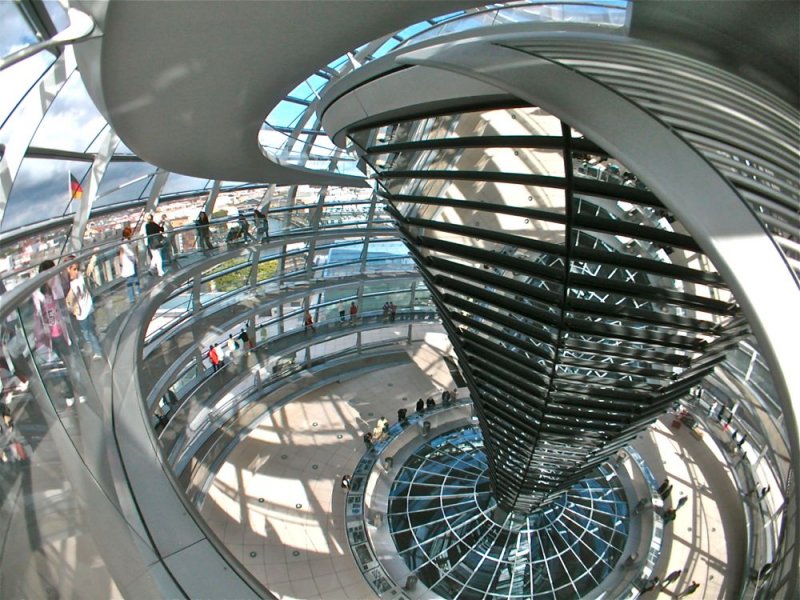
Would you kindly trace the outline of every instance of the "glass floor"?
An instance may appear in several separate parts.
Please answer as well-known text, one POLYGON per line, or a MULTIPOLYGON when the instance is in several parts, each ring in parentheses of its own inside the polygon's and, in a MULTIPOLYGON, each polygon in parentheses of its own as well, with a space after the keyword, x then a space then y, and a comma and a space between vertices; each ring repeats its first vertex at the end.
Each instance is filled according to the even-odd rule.
POLYGON ((629 508, 621 483, 610 467, 602 466, 547 505, 528 515, 510 514, 500 522, 495 521, 495 502, 492 496, 482 436, 478 427, 467 427, 441 435, 420 446, 400 469, 391 489, 389 504, 389 524, 394 543, 407 565, 426 586, 445 598, 458 599, 532 598, 537 599, 572 599, 583 596, 598 586, 612 571, 622 555, 627 540, 629 508))

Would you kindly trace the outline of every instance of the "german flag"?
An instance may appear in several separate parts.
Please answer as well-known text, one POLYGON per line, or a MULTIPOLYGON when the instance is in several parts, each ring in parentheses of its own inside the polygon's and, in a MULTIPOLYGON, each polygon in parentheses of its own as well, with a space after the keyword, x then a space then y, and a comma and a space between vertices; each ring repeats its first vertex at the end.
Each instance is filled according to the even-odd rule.
POLYGON ((81 200, 83 193, 83 189, 80 183, 76 177, 70 172, 70 186, 71 200, 81 200))

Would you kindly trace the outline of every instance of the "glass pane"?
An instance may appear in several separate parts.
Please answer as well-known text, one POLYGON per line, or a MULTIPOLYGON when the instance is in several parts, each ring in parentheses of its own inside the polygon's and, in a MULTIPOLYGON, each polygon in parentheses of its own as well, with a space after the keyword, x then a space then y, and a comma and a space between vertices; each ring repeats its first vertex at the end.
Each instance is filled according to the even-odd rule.
POLYGON ((101 115, 90 98, 79 73, 74 72, 61 89, 45 115, 31 145, 42 148, 79 152, 85 152, 107 125, 105 118, 101 115))
POLYGON ((446 171, 450 170, 479 173, 488 172, 544 175, 563 178, 564 166, 561 150, 545 150, 533 148, 511 147, 459 148, 455 146, 450 149, 407 151, 388 153, 378 153, 370 156, 372 163, 382 171, 446 171))
POLYGON ((168 178, 166 183, 162 192, 164 196, 210 189, 212 184, 211 180, 191 177, 172 173, 168 178))
MULTIPOLYGON (((56 59, 52 54, 43 51, 38 54, 0 71, 0 87, 3 91, 0 95, 0 124, 5 124, 6 120, 19 101, 56 59)), ((15 52, 40 41, 20 12, 18 5, 13 2, 0 2, 0 57, 5 57, 15 52)), ((3 128, 0 132, 0 143, 7 144, 10 131, 3 128)))
POLYGON ((152 177, 155 173, 154 167, 148 164, 126 163, 112 163, 108 165, 101 183, 93 209, 123 202, 146 199, 152 182, 152 177))
POLYGON ((2 229, 6 231, 32 223, 36 223, 52 218, 64 216, 74 212, 77 202, 70 200, 71 196, 69 188, 69 174, 73 173, 78 180, 83 180, 88 168, 86 163, 73 161, 33 158, 24 158, 14 183, 3 220, 2 229))

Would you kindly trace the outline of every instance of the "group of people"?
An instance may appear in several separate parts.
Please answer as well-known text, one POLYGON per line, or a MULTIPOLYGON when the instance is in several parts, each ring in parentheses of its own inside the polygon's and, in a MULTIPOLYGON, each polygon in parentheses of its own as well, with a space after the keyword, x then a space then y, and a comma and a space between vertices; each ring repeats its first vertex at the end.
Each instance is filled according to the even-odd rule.
POLYGON ((377 442, 389 437, 389 420, 385 416, 381 416, 376 423, 375 427, 372 432, 373 440, 377 442))
MULTIPOLYGON (((349 322, 354 325, 357 320, 359 310, 356 301, 351 301, 348 307, 345 301, 340 301, 337 308, 340 322, 344 323, 348 321, 348 313, 349 315, 349 322)), ((383 318, 393 323, 396 317, 397 307, 393 302, 387 301, 383 306, 383 318)), ((310 310, 305 310, 304 317, 304 331, 313 333, 315 330, 315 324, 313 316, 310 310)))
MULTIPOLYGON (((381 441, 388 437, 389 433, 389 421, 385 416, 381 416, 376 423, 374 429, 363 434, 362 438, 367 451, 373 448, 373 444, 381 441)), ((415 413, 421 414, 428 410, 436 409, 436 402, 432 396, 425 400, 419 398, 415 406, 415 413)), ((442 402, 444 406, 448 406, 451 402, 455 401, 457 394, 457 388, 453 388, 452 394, 447 388, 442 391, 442 402)), ((408 422, 408 409, 402 407, 397 410, 397 421, 402 427, 408 422)))
POLYGON ((368 451, 372 449, 374 443, 382 441, 388 437, 389 433, 389 421, 385 416, 381 416, 376 423, 374 429, 363 434, 362 438, 366 449, 368 451))
MULTIPOLYGON (((250 232, 250 225, 244 213, 239 211, 237 217, 236 224, 228 230, 225 241, 229 244, 245 243, 257 241, 263 243, 269 241, 269 221, 265 213, 256 207, 253 212, 253 217, 257 239, 250 232)), ((205 211, 201 211, 195 220, 197 247, 204 253, 215 249, 216 247, 212 242, 210 229, 211 223, 208 215, 205 211)))
POLYGON ((383 306, 383 319, 386 320, 388 319, 390 322, 394 322, 396 317, 397 307, 392 301, 386 301, 383 306))
POLYGON ((355 301, 351 301, 351 302, 347 310, 345 302, 339 302, 338 307, 340 322, 346 322, 346 314, 349 312, 350 321, 353 323, 357 320, 358 311, 358 307, 355 301))
MULTIPOLYGON (((430 396, 425 400, 419 398, 415 406, 415 412, 419 414, 423 413, 427 410, 431 410, 436 408, 436 402, 432 396, 430 396)), ((452 393, 447 389, 442 390, 441 399, 443 405, 447 406, 452 402, 456 400, 457 392, 457 388, 454 388, 452 393)))
MULTIPOLYGON (((654 576, 643 581, 640 585, 640 598, 658 587, 662 590, 677 580, 683 572, 681 568, 668 573, 662 581, 658 576, 654 576)), ((689 501, 688 495, 682 494, 673 508, 669 508, 663 512, 662 517, 665 524, 675 520, 678 511, 689 501)), ((673 486, 668 477, 665 477, 656 490, 662 500, 666 501, 672 493, 673 486)), ((701 585, 693 580, 684 590, 677 594, 673 594, 673 597, 684 597, 693 594, 701 585)), ((646 498, 640 501, 633 513, 638 514, 639 510, 650 503, 646 498)))
POLYGON ((247 326, 243 326, 235 338, 233 333, 229 333, 227 340, 216 344, 210 344, 207 355, 214 372, 225 366, 225 360, 226 356, 233 358, 241 351, 246 354, 254 349, 254 344, 247 331, 247 326))
MULTIPOLYGON (((78 387, 78 400, 83 403, 85 396, 79 393, 90 380, 85 365, 79 360, 82 343, 87 346, 92 359, 102 359, 103 349, 96 327, 95 308, 89 282, 93 264, 89 262, 85 271, 73 255, 66 258, 69 262, 64 275, 60 274, 50 278, 32 294, 33 316, 33 348, 42 365, 64 364, 65 375, 62 379, 64 387, 60 394, 69 408, 75 403, 75 391, 78 387), (78 335, 71 335, 74 330, 78 335)), ((13 335, 6 327, 6 347, 11 346, 10 355, 19 359, 13 361, 17 377, 26 388, 31 374, 23 357, 27 347, 21 333, 13 327, 13 335)), ((39 264, 39 274, 52 269, 56 266, 54 261, 48 259, 39 264)))
MULTIPOLYGON (((173 226, 169 222, 166 215, 161 215, 160 221, 156 223, 155 216, 151 213, 146 216, 145 225, 145 244, 149 261, 148 266, 148 273, 153 276, 161 278, 164 274, 164 264, 173 262, 178 252, 173 226)), ((135 243, 133 239, 134 230, 129 224, 122 229, 122 238, 123 242, 119 247, 118 253, 119 271, 121 277, 125 279, 129 302, 133 303, 141 293, 140 280, 139 276, 140 272, 135 243)))
MULTIPOLYGON (((148 273, 161 278, 164 273, 164 264, 173 262, 178 252, 174 229, 166 214, 162 214, 158 222, 152 212, 146 216, 144 228, 146 246, 148 258, 148 273)), ((119 250, 120 275, 126 279, 129 300, 133 303, 141 292, 139 276, 140 272, 136 250, 133 240, 133 228, 127 225, 122 232, 123 243, 119 250)), ((209 215, 204 211, 200 211, 195 221, 197 246, 204 254, 217 248, 212 242, 209 215)), ((249 224, 244 214, 240 211, 237 219, 236 226, 229 231, 227 242, 250 241, 256 240, 249 232, 249 224)), ((269 223, 264 213, 256 209, 253 213, 260 241, 269 241, 269 223)))
MULTIPOLYGON (((6 383, 10 384, 16 377, 16 386, 8 385, 8 391, 26 392, 33 374, 29 361, 31 351, 38 364, 47 371, 46 380, 59 390, 51 396, 63 398, 67 407, 73 406, 77 398, 82 403, 86 399, 82 392, 90 382, 86 364, 89 359, 101 359, 104 353, 96 325, 96 312, 90 285, 94 261, 88 261, 85 268, 72 255, 64 258, 68 264, 64 271, 53 276, 32 293, 32 339, 27 339, 13 315, 0 325, 0 368, 9 374, 6 383), (86 362, 81 354, 85 347, 86 362)), ((37 272, 42 273, 55 268, 56 263, 48 258, 40 263, 37 272)), ((0 390, 4 385, 0 379, 0 390)), ((4 408, 8 399, 4 398, 4 408)), ((6 457, 15 455, 9 452, 6 457)))

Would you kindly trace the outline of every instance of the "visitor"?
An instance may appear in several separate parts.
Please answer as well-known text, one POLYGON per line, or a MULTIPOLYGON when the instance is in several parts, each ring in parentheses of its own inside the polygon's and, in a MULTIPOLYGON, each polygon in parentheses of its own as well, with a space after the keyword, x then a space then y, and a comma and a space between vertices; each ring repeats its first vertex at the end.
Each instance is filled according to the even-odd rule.
POLYGON ((651 591, 655 588, 659 581, 659 577, 657 576, 647 580, 644 584, 641 589, 641 594, 645 594, 650 591, 651 591))
POLYGON ((242 344, 247 346, 248 351, 252 350, 255 347, 251 339, 250 341, 249 335, 246 330, 246 328, 242 328, 239 335, 239 339, 242 343, 242 344))
POLYGON ((164 247, 166 254, 167 261, 171 263, 177 259, 178 250, 175 238, 174 228, 167 218, 167 214, 162 214, 159 223, 166 241, 164 247))
MULTIPOLYGON (((59 360, 63 363, 67 371, 67 376, 64 380, 66 387, 64 394, 66 406, 71 407, 74 403, 74 388, 69 376, 77 375, 77 367, 72 360, 71 349, 72 343, 69 338, 58 301, 64 298, 60 277, 56 276, 48 280, 38 289, 33 292, 32 297, 34 317, 33 329, 36 351, 44 355, 44 362, 49 363, 59 360)), ((49 259, 42 262, 39 267, 39 273, 55 267, 55 263, 49 259)), ((79 400, 82 402, 86 399, 81 395, 79 400)))
POLYGON ((266 215, 260 210, 256 208, 253 213, 256 230, 260 242, 269 242, 269 224, 266 215))
POLYGON ((358 308, 355 302, 356 301, 352 301, 349 309, 350 319, 351 322, 355 322, 356 318, 357 318, 358 308))
POLYGON ((245 243, 249 241, 255 241, 255 239, 249 232, 249 224, 244 214, 239 210, 237 220, 239 227, 239 235, 245 243))
POLYGON ((93 353, 92 358, 97 359, 102 358, 102 347, 96 332, 93 301, 83 274, 80 270, 80 266, 78 262, 70 264, 67 268, 67 273, 70 280, 69 289, 66 298, 66 305, 71 314, 75 317, 82 335, 89 344, 93 353))
POLYGON ((234 339, 232 334, 229 334, 229 337, 226 343, 227 343, 228 352, 231 357, 234 357, 239 346, 235 339, 234 339))
POLYGON ((165 240, 163 236, 163 231, 160 225, 155 222, 153 214, 148 214, 145 226, 146 239, 146 243, 150 257, 149 272, 160 278, 164 273, 163 269, 161 248, 165 245, 165 240))
POLYGON ((219 366, 220 368, 224 367, 225 359, 225 352, 224 348, 222 344, 219 344, 215 346, 217 356, 219 360, 219 366))
POLYGON ((210 361, 214 372, 218 371, 220 367, 220 361, 218 353, 216 348, 213 344, 209 347, 208 356, 210 361))
POLYGON ((201 211, 195 221, 195 223, 197 230, 197 244, 199 249, 204 252, 215 248, 211 242, 210 231, 210 224, 208 216, 205 211, 201 211))
POLYGON ((120 276, 125 278, 129 302, 133 304, 141 293, 136 255, 132 245, 131 239, 133 232, 130 226, 126 226, 122 232, 123 242, 120 247, 119 252, 120 276))

